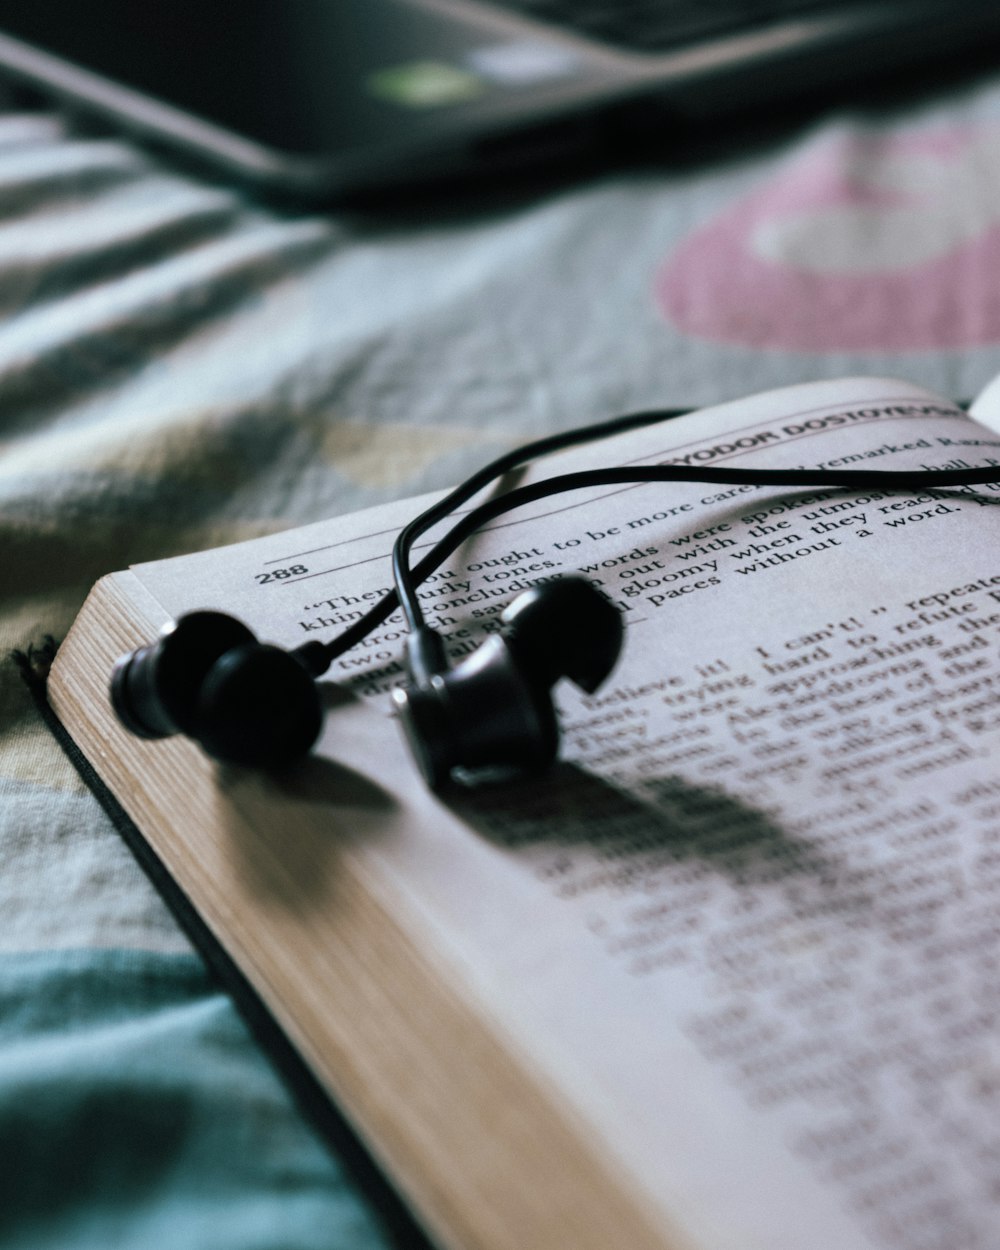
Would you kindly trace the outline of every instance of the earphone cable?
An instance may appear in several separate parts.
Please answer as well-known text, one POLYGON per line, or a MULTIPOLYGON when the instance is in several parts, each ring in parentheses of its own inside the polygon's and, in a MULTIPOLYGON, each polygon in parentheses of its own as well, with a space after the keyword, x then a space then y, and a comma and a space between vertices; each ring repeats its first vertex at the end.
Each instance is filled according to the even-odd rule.
POLYGON ((631 413, 588 426, 578 427, 519 446, 491 461, 406 525, 397 537, 392 554, 393 577, 398 598, 409 628, 414 631, 423 625, 423 612, 415 593, 422 578, 410 568, 410 554, 414 542, 437 523, 452 514, 477 493, 508 473, 528 463, 559 451, 658 423, 685 414, 688 409, 656 409, 631 413))
POLYGON ((335 638, 326 643, 315 641, 298 648, 297 652, 315 677, 323 673, 334 660, 360 643, 401 606, 409 628, 414 631, 424 625, 423 611, 414 592, 438 565, 426 557, 411 572, 409 559, 413 544, 423 534, 497 479, 529 462, 550 454, 685 415, 690 412, 690 408, 646 409, 582 427, 577 427, 521 445, 492 460, 407 524, 395 540, 392 556, 394 588, 360 618, 335 638))
MULTIPOLYGON (((359 643, 403 603, 410 629, 422 628, 424 620, 415 590, 461 543, 489 522, 517 508, 557 494, 601 486, 690 481, 720 484, 750 484, 761 487, 834 487, 838 489, 863 489, 936 491, 1000 482, 1000 467, 927 471, 786 469, 782 470, 672 466, 639 466, 586 470, 549 478, 517 488, 477 506, 457 521, 412 569, 407 562, 414 540, 493 479, 538 454, 531 449, 546 444, 551 452, 586 440, 580 431, 571 431, 573 442, 561 441, 565 436, 554 436, 500 457, 412 521, 398 537, 393 554, 393 570, 397 589, 389 592, 374 608, 337 638, 325 645, 328 663, 359 643)), ((627 419, 639 424, 651 424, 659 418, 652 414, 635 414, 627 419)))

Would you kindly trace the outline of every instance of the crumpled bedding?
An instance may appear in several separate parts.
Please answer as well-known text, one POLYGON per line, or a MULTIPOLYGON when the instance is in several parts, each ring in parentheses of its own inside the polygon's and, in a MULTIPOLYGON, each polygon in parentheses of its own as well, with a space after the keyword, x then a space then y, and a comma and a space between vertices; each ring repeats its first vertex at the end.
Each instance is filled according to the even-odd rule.
POLYGON ((392 1239, 377 1207, 309 1124, 43 724, 9 655, 65 633, 92 582, 134 562, 253 536, 453 482, 516 441, 630 409, 704 405, 776 385, 850 373, 897 374, 955 396, 970 396, 1000 369, 1000 77, 888 115, 834 115, 717 162, 671 162, 672 135, 664 135, 664 162, 527 193, 375 212, 282 212, 158 163, 123 139, 86 137, 48 113, 0 112, 0 808, 0 1244, 24 1250, 123 1247, 178 1250, 382 1250, 392 1239))

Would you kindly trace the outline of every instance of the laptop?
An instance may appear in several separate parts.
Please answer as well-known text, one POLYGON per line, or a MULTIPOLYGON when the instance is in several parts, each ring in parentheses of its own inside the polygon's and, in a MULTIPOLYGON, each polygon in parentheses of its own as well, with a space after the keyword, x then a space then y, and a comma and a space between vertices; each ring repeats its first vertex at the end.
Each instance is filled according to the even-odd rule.
POLYGON ((757 106, 826 82, 850 86, 920 62, 929 67, 1000 39, 1000 5, 980 0, 688 0, 199 0, 0 0, 0 73, 211 165, 226 176, 306 199, 333 199, 415 184, 546 165, 603 145, 609 151, 654 119, 665 147, 681 147, 691 115, 711 113, 723 124, 757 106))

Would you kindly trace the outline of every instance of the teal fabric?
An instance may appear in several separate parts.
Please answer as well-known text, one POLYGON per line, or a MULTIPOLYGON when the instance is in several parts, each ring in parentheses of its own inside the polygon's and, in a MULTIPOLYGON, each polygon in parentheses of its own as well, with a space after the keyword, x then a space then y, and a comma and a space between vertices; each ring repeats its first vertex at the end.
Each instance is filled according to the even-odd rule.
POLYGON ((76 951, 7 957, 0 969, 0 1242, 20 1250, 47 1250, 169 1247, 173 1250, 327 1250, 331 1247, 375 1248, 385 1244, 380 1227, 326 1148, 297 1115, 283 1086, 252 1044, 230 1001, 208 979, 198 959, 189 955, 154 955, 133 951, 76 951))

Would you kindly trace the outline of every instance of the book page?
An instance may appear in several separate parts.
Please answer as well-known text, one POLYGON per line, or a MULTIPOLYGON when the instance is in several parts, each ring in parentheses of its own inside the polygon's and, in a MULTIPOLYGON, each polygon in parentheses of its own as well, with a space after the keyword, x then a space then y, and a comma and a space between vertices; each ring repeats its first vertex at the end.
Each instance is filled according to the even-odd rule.
MULTIPOLYGON (((575 1094, 583 1118, 695 1245, 727 1250, 994 1250, 1000 1217, 1000 940, 1000 580, 998 487, 936 492, 917 492, 803 490, 683 484, 618 487, 545 500, 491 525, 427 581, 422 600, 458 658, 483 639, 512 595, 543 577, 582 572, 616 602, 627 620, 626 649, 616 672, 592 698, 561 688, 565 759, 545 778, 437 798, 423 790, 388 713, 388 691, 403 678, 398 617, 334 665, 328 677, 360 697, 331 712, 319 749, 388 788, 405 805, 404 823, 372 851, 463 954, 486 994, 533 1040, 537 1063, 575 1094)), ((552 460, 534 473, 616 462, 936 469, 1000 463, 1000 438, 946 402, 900 382, 854 380, 772 392, 552 460)), ((210 606, 238 614, 266 639, 290 645, 346 627, 390 584, 388 553, 397 528, 419 508, 413 501, 234 547, 134 569, 170 614, 210 606)))

